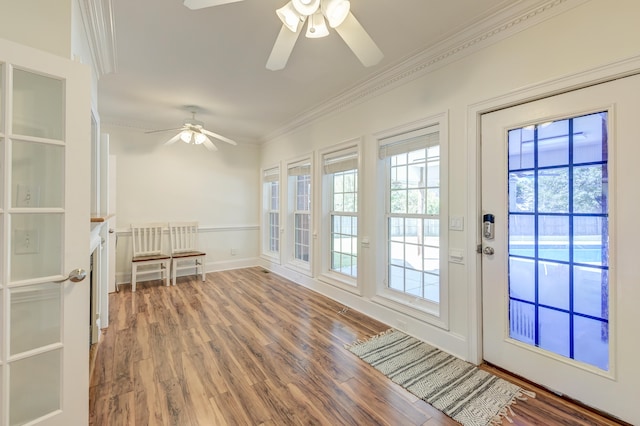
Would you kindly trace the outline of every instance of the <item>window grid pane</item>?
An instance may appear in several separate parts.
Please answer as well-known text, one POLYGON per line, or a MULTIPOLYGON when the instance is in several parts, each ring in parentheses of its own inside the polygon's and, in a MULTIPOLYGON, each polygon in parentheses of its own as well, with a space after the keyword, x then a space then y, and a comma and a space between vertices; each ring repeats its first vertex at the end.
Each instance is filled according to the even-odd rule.
POLYGON ((330 267, 331 271, 341 273, 353 277, 357 277, 357 185, 358 169, 354 169, 335 173, 331 177, 333 202, 330 213, 330 258, 331 262, 330 267))
POLYGON ((440 282, 439 275, 440 253, 439 219, 440 203, 439 193, 440 177, 440 167, 439 146, 436 145, 393 156, 389 159, 389 181, 388 258, 389 269, 388 284, 389 288, 406 294, 438 303, 440 294, 439 288, 440 282))
POLYGON ((279 253, 280 243, 279 203, 280 199, 280 186, 278 181, 273 181, 271 182, 265 182, 265 192, 267 199, 265 202, 266 206, 266 222, 267 224, 265 238, 266 242, 265 246, 265 250, 274 253, 279 253))
POLYGON ((311 197, 311 175, 299 175, 295 177, 295 192, 294 196, 296 201, 294 215, 294 259, 308 263, 310 260, 310 247, 311 197))

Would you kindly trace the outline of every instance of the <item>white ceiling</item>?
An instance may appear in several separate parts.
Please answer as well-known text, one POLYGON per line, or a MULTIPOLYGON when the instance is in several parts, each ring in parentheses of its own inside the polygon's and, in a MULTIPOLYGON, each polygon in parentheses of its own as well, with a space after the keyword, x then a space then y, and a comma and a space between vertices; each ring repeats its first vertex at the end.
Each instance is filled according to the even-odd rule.
POLYGON ((265 65, 281 26, 275 11, 288 0, 248 0, 194 11, 184 7, 181 0, 113 0, 116 61, 116 72, 102 76, 99 82, 99 110, 103 123, 128 126, 147 130, 179 127, 190 115, 186 106, 195 105, 199 110, 197 118, 205 122, 205 127, 241 142, 258 142, 302 113, 327 101, 382 72, 504 9, 524 0, 351 0, 351 10, 386 56, 377 66, 365 68, 333 29, 327 38, 308 39, 301 35, 284 71, 268 71, 265 65))

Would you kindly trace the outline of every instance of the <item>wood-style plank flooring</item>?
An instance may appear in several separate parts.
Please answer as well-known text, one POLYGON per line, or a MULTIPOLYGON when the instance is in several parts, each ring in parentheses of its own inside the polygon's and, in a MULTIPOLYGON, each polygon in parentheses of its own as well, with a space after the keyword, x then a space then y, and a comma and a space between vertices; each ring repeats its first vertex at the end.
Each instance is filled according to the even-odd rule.
MULTIPOLYGON (((260 268, 208 273, 205 284, 194 277, 179 278, 176 287, 164 287, 157 281, 139 283, 135 294, 126 286, 110 296, 110 325, 91 352, 90 424, 98 426, 135 425, 443 425, 458 425, 454 421, 389 380, 345 349, 343 345, 387 330, 388 326, 260 268)), ((537 393, 539 397, 514 404, 514 425, 612 425, 616 423, 568 403, 549 393, 523 384, 537 393)))

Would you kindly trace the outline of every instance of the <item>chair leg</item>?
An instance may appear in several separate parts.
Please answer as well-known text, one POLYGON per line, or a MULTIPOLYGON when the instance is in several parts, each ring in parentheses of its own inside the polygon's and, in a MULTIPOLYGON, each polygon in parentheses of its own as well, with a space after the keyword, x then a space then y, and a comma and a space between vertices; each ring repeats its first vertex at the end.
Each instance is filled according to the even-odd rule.
POLYGON ((177 259, 172 259, 172 264, 171 268, 172 272, 172 283, 174 287, 176 285, 177 269, 177 259))
POLYGON ((164 272, 165 286, 170 286, 170 261, 168 260, 162 264, 162 268, 164 269, 164 272))
POLYGON ((137 270, 137 266, 134 262, 132 265, 132 276, 131 280, 132 286, 132 292, 135 292, 136 290, 136 280, 137 270))
POLYGON ((202 257, 200 261, 201 275, 202 281, 205 282, 205 266, 204 257, 202 257))

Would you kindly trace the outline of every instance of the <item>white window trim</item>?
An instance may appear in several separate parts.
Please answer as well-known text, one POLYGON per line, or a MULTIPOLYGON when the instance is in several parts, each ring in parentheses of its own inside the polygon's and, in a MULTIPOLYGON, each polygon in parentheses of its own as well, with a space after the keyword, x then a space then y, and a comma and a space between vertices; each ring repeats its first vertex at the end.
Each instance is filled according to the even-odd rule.
POLYGON ((288 160, 285 164, 282 170, 285 178, 286 185, 281 185, 281 230, 283 230, 280 246, 281 252, 285 251, 284 255, 286 260, 285 266, 290 269, 301 273, 311 277, 313 270, 316 234, 314 225, 315 221, 314 207, 315 201, 314 163, 312 154, 307 155, 288 160), (310 169, 309 174, 311 177, 311 205, 309 211, 310 216, 309 245, 309 261, 305 262, 295 258, 295 219, 294 214, 296 210, 296 188, 291 186, 291 180, 289 174, 289 170, 297 167, 302 167, 308 165, 310 169), (283 196, 285 187, 286 187, 286 197, 283 196), (284 216, 282 212, 287 212, 284 216))
POLYGON ((439 125, 440 165, 440 262, 440 302, 436 304, 432 302, 392 290, 387 287, 388 273, 388 256, 386 211, 388 211, 387 186, 389 180, 387 160, 378 160, 378 167, 385 171, 378 176, 384 176, 384 190, 377 194, 378 198, 376 223, 380 224, 376 238, 385 246, 379 250, 376 258, 379 260, 376 272, 376 293, 372 300, 377 303, 443 329, 449 330, 449 289, 448 256, 449 239, 448 228, 449 215, 448 202, 449 187, 448 176, 449 171, 448 120, 448 111, 374 134, 377 141, 378 149, 392 138, 402 139, 404 135, 435 125, 439 125))
POLYGON ((363 190, 363 183, 362 138, 356 138, 318 151, 318 164, 323 165, 325 157, 353 148, 357 152, 358 186, 357 216, 358 220, 358 254, 357 259, 358 277, 353 277, 330 270, 331 227, 330 218, 330 205, 328 181, 331 175, 324 173, 324 167, 318 167, 318 172, 316 178, 320 185, 316 186, 320 195, 320 236, 320 248, 321 252, 320 261, 320 271, 317 276, 318 280, 344 290, 361 296, 363 292, 361 276, 364 266, 361 239, 362 227, 361 220, 364 203, 363 190))
POLYGON ((271 262, 281 264, 282 242, 283 244, 282 212, 283 196, 282 173, 282 168, 280 164, 266 167, 261 170, 261 198, 262 202, 261 206, 260 227, 261 228, 260 237, 261 257, 271 262), (268 181, 266 178, 267 174, 277 168, 277 180, 279 183, 279 228, 280 232, 279 251, 276 252, 269 250, 269 238, 267 235, 270 231, 270 225, 268 218, 271 211, 270 206, 270 200, 271 194, 265 193, 265 185, 268 181))

